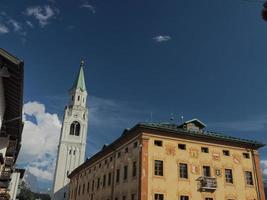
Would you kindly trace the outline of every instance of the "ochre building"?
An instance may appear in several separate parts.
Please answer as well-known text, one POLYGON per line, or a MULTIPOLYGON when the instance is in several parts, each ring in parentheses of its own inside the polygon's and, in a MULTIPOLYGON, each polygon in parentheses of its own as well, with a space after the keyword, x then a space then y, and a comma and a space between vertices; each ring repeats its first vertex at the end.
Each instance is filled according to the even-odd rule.
POLYGON ((107 146, 103 146, 103 149, 77 168, 69 175, 70 181, 69 200, 73 200, 265 200, 264 190, 258 150, 264 144, 254 141, 237 138, 203 130, 206 126, 201 121, 194 119, 179 125, 168 123, 141 123, 128 130, 125 130, 121 136, 111 144, 107 146))

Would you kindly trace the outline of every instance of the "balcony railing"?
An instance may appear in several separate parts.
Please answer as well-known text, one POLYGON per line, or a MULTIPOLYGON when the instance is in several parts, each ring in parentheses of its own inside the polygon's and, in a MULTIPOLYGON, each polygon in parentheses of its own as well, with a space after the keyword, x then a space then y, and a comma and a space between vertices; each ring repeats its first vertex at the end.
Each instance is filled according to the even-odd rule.
POLYGON ((5 160, 5 165, 8 166, 12 166, 14 162, 14 157, 6 157, 5 160))
POLYGON ((199 189, 202 191, 213 191, 217 189, 217 179, 212 177, 208 177, 202 176, 204 177, 200 177, 197 179, 199 182, 199 189))
POLYGON ((17 140, 10 140, 9 143, 8 148, 7 146, 6 156, 14 156, 16 152, 17 144, 17 140))
POLYGON ((0 181, 6 181, 11 179, 11 171, 2 171, 0 175, 0 181))
POLYGON ((8 188, 9 182, 7 181, 0 181, 0 188, 8 188))

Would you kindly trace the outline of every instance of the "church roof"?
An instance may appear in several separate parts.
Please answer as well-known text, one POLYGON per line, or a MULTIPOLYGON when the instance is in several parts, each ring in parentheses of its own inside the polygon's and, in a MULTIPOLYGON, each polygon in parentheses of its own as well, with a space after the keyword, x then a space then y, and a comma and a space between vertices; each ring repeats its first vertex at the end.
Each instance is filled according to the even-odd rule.
POLYGON ((85 81, 83 68, 84 64, 84 61, 81 61, 80 68, 79 72, 75 81, 71 89, 81 89, 82 91, 86 91, 86 88, 85 81))

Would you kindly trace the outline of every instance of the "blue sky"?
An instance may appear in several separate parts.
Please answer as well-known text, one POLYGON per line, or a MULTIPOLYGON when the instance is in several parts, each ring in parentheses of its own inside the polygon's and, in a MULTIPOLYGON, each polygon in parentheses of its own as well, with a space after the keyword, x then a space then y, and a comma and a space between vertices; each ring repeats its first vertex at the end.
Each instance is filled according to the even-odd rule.
MULTIPOLYGON (((266 135, 267 127, 267 70, 266 43, 267 23, 260 18, 261 2, 236 0, 170 1, 149 0, 141 1, 118 0, 110 1, 106 0, 98 1, 28 0, 20 1, 0 0, 0 42, 1 46, 25 61, 25 78, 24 95, 25 103, 32 102, 33 107, 27 108, 28 120, 32 121, 29 116, 45 116, 54 122, 55 135, 58 129, 58 120, 62 119, 63 110, 68 98, 68 90, 72 85, 79 67, 79 63, 82 57, 86 60, 85 74, 89 98, 88 103, 90 111, 87 153, 88 157, 101 148, 103 143, 109 143, 121 134, 124 128, 130 127, 140 121, 150 121, 152 112, 153 121, 168 121, 172 112, 178 124, 182 114, 186 120, 197 117, 208 125, 207 129, 245 138, 254 139, 267 143, 266 135)), ((267 168, 267 149, 260 150, 263 167, 267 168)), ((49 187, 50 182, 45 175, 39 187, 49 187)), ((36 166, 45 173, 48 166, 36 166)), ((40 130, 40 124, 33 119, 35 126, 40 130)), ((52 155, 42 152, 42 156, 52 155)), ((33 162, 38 163, 38 156, 33 162)), ((20 159, 24 166, 28 165, 20 159)))

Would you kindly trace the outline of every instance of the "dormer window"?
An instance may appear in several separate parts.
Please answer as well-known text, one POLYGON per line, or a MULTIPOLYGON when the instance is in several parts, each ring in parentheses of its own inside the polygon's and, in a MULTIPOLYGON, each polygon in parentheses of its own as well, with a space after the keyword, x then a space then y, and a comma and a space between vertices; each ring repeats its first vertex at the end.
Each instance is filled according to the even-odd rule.
POLYGON ((70 135, 72 135, 79 136, 80 134, 80 123, 78 121, 74 121, 71 125, 70 130, 70 135))

